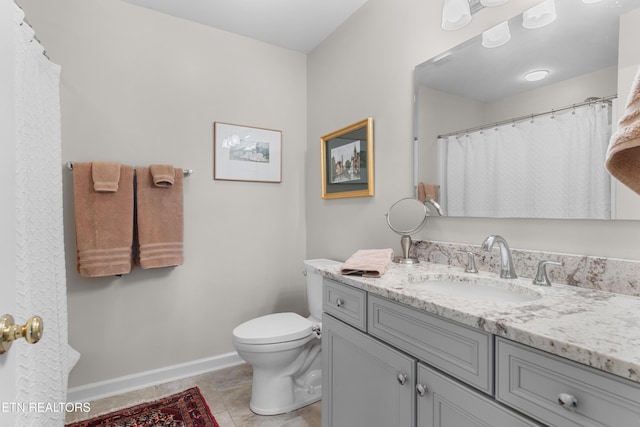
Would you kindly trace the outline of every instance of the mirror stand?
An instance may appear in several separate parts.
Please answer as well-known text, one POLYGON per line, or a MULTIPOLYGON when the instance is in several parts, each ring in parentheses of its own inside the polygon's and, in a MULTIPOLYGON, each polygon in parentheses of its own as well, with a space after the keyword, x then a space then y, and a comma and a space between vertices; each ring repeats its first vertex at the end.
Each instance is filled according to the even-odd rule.
POLYGON ((401 235, 401 244, 402 256, 398 256, 394 257, 393 262, 403 264, 418 264, 419 260, 415 257, 409 257, 410 250, 413 244, 412 239, 410 235, 401 235))

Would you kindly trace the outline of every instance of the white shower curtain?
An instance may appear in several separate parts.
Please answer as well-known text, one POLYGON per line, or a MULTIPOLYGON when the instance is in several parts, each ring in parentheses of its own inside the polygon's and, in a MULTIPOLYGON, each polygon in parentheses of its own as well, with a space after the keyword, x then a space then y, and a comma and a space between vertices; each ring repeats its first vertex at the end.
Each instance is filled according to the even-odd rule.
POLYGON ((42 340, 34 345, 15 345, 20 352, 17 369, 16 400, 27 404, 46 405, 18 412, 16 426, 63 426, 65 414, 58 404, 66 402, 68 373, 79 355, 68 346, 67 331, 67 312, 63 230, 61 136, 59 87, 60 67, 47 59, 40 44, 34 37, 34 31, 24 20, 24 12, 16 5, 14 18, 17 44, 15 53, 16 181, 16 276, 16 321, 23 322, 35 313, 43 317, 44 331, 42 340))
POLYGON ((441 145, 445 150, 445 189, 443 202, 449 216, 549 218, 584 218, 603 219, 611 217, 611 187, 610 178, 603 165, 611 131, 609 123, 609 109, 600 104, 596 104, 524 121, 457 136, 449 136, 441 145))

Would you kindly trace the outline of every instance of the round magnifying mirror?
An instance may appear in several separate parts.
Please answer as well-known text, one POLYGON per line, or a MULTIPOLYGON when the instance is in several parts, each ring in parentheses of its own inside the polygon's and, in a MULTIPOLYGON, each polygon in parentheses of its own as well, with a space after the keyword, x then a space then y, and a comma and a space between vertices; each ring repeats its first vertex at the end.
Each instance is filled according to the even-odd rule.
POLYGON ((397 263, 408 264, 414 264, 419 262, 417 258, 413 257, 409 257, 409 252, 412 245, 412 241, 410 235, 419 231, 425 224, 429 215, 429 210, 425 204, 414 198, 404 198, 394 203, 389 209, 386 215, 388 225, 393 231, 402 236, 401 238, 402 256, 395 257, 393 261, 397 263))

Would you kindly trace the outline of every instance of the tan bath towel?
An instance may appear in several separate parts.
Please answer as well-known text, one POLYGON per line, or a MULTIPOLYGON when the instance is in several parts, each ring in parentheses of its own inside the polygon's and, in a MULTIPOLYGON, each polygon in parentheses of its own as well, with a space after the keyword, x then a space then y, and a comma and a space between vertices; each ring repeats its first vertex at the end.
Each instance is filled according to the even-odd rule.
POLYGON ((94 192, 94 184, 92 176, 92 163, 74 163, 73 170, 75 223, 76 227, 77 261, 77 270, 82 277, 95 277, 119 275, 129 273, 132 267, 133 215, 134 202, 133 181, 133 167, 120 165, 118 191, 114 192, 94 192))
POLYGON ((137 196, 136 201, 137 212, 136 216, 137 224, 138 258, 140 266, 144 269, 182 265, 184 260, 183 255, 183 173, 181 169, 174 169, 173 185, 168 187, 158 187, 154 184, 150 169, 145 167, 138 167, 136 171, 137 196))
POLYGON ((389 248, 387 249, 372 249, 358 250, 342 265, 340 270, 341 274, 346 275, 352 274, 366 277, 377 278, 384 274, 388 269, 391 263, 393 255, 393 250, 389 248))
POLYGON ((174 183, 174 169, 172 165, 150 165, 149 169, 151 173, 154 185, 158 187, 171 187, 174 183))
POLYGON ((618 123, 618 129, 612 137, 609 144, 606 162, 606 166, 610 173, 621 182, 640 195, 640 68, 631 88, 624 114, 620 119, 618 123))
POLYGON ((118 186, 120 178, 120 163, 112 162, 93 162, 91 170, 93 182, 94 191, 99 192, 114 192, 118 191, 118 186))
POLYGON ((437 202, 439 201, 439 185, 435 184, 423 183, 418 183, 418 199, 423 202, 427 200, 431 199, 437 202))

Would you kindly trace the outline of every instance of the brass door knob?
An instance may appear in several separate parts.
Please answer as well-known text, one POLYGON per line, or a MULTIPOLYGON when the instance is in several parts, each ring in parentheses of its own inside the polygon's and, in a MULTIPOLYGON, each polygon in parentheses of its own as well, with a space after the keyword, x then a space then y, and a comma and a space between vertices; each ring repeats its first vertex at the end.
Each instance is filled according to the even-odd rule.
POLYGON ((14 319, 10 314, 6 314, 0 318, 0 331, 1 337, 0 354, 7 352, 10 348, 14 340, 21 338, 25 338, 28 343, 33 344, 37 342, 41 339, 43 332, 43 320, 38 316, 33 316, 27 321, 25 325, 20 326, 15 325, 14 319))

